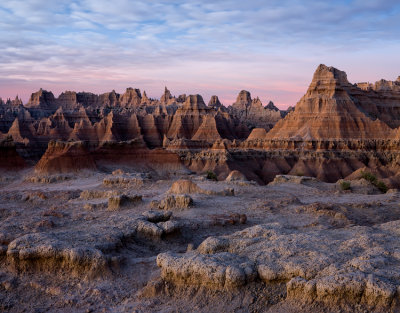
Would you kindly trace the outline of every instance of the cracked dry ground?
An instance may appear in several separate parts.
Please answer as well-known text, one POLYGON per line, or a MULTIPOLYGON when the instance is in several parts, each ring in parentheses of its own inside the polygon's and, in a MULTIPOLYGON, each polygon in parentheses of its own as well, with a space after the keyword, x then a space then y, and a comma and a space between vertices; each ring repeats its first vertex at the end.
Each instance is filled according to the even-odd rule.
POLYGON ((310 180, 296 180, 264 186, 246 182, 211 182, 197 176, 184 176, 198 185, 189 196, 193 199, 193 205, 183 208, 174 208, 175 198, 169 192, 174 180, 157 180, 140 174, 110 180, 106 174, 92 173, 52 183, 41 183, 19 177, 1 179, 0 192, 0 311, 11 312, 267 312, 391 312, 397 312, 400 307, 400 194, 395 191, 385 194, 365 194, 339 191, 336 185, 310 180), (227 191, 234 188, 234 197, 227 191), (156 208, 155 203, 165 203, 156 208))

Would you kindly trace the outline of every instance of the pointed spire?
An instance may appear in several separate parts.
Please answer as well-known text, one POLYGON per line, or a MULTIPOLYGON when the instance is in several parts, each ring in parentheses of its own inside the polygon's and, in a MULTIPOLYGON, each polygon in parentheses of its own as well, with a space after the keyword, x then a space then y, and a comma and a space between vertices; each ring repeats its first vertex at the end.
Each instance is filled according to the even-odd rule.
POLYGON ((165 85, 165 90, 163 95, 161 96, 160 101, 161 103, 165 104, 169 103, 168 102, 172 97, 170 92, 166 86, 165 85))

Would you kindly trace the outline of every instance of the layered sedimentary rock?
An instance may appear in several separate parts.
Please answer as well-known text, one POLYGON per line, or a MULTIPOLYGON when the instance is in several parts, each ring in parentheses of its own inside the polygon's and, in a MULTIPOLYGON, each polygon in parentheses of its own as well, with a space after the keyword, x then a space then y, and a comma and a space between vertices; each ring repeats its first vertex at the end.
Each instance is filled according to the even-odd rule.
POLYGON ((95 170, 96 166, 93 159, 82 142, 70 142, 68 143, 52 141, 40 161, 36 164, 35 171, 41 174, 63 173, 74 172, 84 169, 95 170))
MULTIPOLYGON (((18 151, 27 158, 36 160, 46 151, 48 142, 52 140, 72 140, 83 141, 96 146, 108 141, 127 141, 142 138, 149 148, 158 148, 163 146, 165 138, 171 140, 180 139, 198 142, 201 147, 203 142, 210 145, 217 139, 224 138, 231 139, 245 139, 250 132, 245 124, 230 114, 220 102, 216 96, 211 99, 210 106, 206 106, 201 96, 196 95, 173 97, 167 87, 160 100, 149 99, 145 93, 141 94, 139 89, 127 88, 124 94, 119 94, 113 91, 99 95, 86 92, 65 91, 57 98, 50 92, 41 89, 32 95, 25 107, 18 97, 14 100, 0 101, 0 127, 1 137, 12 136, 17 146, 18 151)), ((269 125, 265 124, 264 128, 269 129, 269 125)))
POLYGON ((208 106, 209 106, 216 109, 216 110, 220 108, 222 105, 218 97, 219 96, 213 95, 210 99, 209 104, 208 102, 208 106))
POLYGON ((217 96, 212 96, 207 106, 200 95, 181 95, 175 98, 166 87, 160 100, 151 99, 137 89, 129 88, 122 95, 114 91, 100 95, 84 92, 66 91, 57 98, 50 92, 41 90, 33 94, 25 107, 19 99, 0 101, 0 138, 12 136, 18 153, 26 159, 37 160, 48 150, 45 158, 48 162, 51 149, 48 144, 51 140, 66 141, 82 141, 96 164, 127 163, 134 167, 144 163, 147 167, 153 162, 156 168, 187 168, 195 172, 214 171, 220 179, 225 179, 233 169, 243 173, 247 178, 262 183, 269 183, 278 174, 308 175, 330 182, 347 177, 361 168, 374 172, 390 186, 400 186, 400 176, 398 170, 400 130, 400 103, 399 80, 391 81, 381 80, 374 84, 365 83, 351 84, 347 79, 346 72, 320 64, 306 93, 295 107, 281 112, 271 101, 264 107, 259 98, 252 98, 248 91, 242 90, 233 105, 227 108, 222 105, 217 96))
POLYGON ((365 102, 357 101, 357 97, 368 97, 369 96, 348 82, 346 73, 331 67, 320 65, 316 71, 307 92, 297 104, 295 110, 277 124, 268 134, 268 138, 275 139, 299 139, 303 140, 334 139, 386 139, 394 136, 393 130, 384 122, 372 116, 371 109, 367 112, 365 102))
POLYGON ((230 108, 231 114, 238 118, 242 122, 246 124, 249 128, 262 127, 268 129, 272 128, 274 124, 278 121, 285 115, 284 111, 281 111, 275 107, 271 101, 265 108, 259 98, 252 99, 249 91, 242 90, 239 94, 235 103, 234 102, 230 108))
POLYGON ((333 182, 348 175, 361 168, 374 172, 390 186, 400 186, 397 174, 399 155, 399 132, 396 128, 400 101, 396 101, 400 94, 392 86, 384 91, 374 90, 364 90, 348 82, 345 72, 321 64, 317 69, 307 92, 297 104, 295 110, 291 112, 274 126, 272 130, 265 134, 262 129, 254 129, 249 138, 230 151, 232 159, 252 159, 253 162, 242 162, 250 171, 254 173, 265 182, 271 180, 278 173, 313 176, 325 181, 333 182), (388 115, 394 116, 392 120, 387 119, 388 115))
POLYGON ((213 142, 221 137, 218 131, 215 116, 215 111, 205 105, 203 98, 199 95, 192 95, 187 98, 185 102, 176 112, 173 117, 171 125, 167 134, 166 134, 168 138, 178 139, 185 138, 185 139, 198 140, 213 142))
POLYGON ((14 143, 12 139, 12 137, 7 137, 3 139, 0 138, 0 169, 1 171, 8 170, 18 170, 23 168, 27 166, 27 165, 24 159, 17 153, 15 144, 14 143))
MULTIPOLYGON (((258 279, 271 284, 280 281, 286 283, 287 299, 303 302, 309 305, 314 301, 335 305, 340 301, 352 304, 361 304, 379 311, 383 308, 397 307, 399 299, 398 289, 399 283, 397 272, 399 262, 397 254, 398 248, 398 222, 382 223, 374 228, 363 226, 346 228, 315 230, 301 230, 285 228, 279 223, 272 223, 254 226, 228 236, 209 237, 198 246, 197 250, 181 254, 168 252, 157 255, 157 264, 160 268, 163 279, 177 284, 200 285, 215 289, 230 289, 248 284, 258 279)), ((344 215, 335 215, 336 219, 346 219, 344 215)))
MULTIPOLYGON (((53 109, 56 105, 56 100, 52 92, 49 92, 45 90, 41 89, 37 92, 32 94, 29 100, 25 106, 28 108, 38 108, 44 110, 49 110, 53 109)), ((61 101, 63 100, 62 98, 61 101)))

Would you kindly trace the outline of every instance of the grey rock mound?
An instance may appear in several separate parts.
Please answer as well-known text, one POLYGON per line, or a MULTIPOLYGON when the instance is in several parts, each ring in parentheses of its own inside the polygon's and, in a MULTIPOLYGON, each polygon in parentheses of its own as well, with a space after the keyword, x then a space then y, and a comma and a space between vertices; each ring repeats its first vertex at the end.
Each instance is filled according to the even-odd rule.
POLYGON ((193 206, 193 200, 190 196, 186 195, 169 195, 160 201, 153 200, 150 204, 151 208, 163 210, 182 210, 187 209, 193 206))
POLYGON ((254 281, 257 276, 256 273, 255 264, 244 257, 242 257, 226 252, 210 255, 204 255, 193 252, 186 253, 184 257, 180 255, 170 252, 157 255, 157 264, 161 269, 163 278, 178 283, 182 283, 192 285, 202 285, 218 289, 225 288, 229 288, 241 286, 249 282, 254 281))
POLYGON ((302 176, 288 175, 276 175, 276 176, 274 179, 269 185, 275 185, 287 183, 299 184, 303 184, 307 182, 317 182, 317 179, 313 177, 302 176))
POLYGON ((174 281, 184 281, 190 285, 202 280, 206 285, 231 286, 239 286, 257 277, 265 282, 286 281, 288 298, 298 301, 325 301, 330 304, 345 301, 366 305, 389 307, 400 295, 397 291, 400 287, 400 276, 396 274, 400 269, 399 220, 374 227, 356 227, 322 230, 301 231, 286 228, 276 223, 253 226, 228 236, 209 237, 200 245, 196 251, 180 255, 170 254, 159 255, 158 264, 162 269, 164 279, 174 281), (231 265, 235 270, 235 277, 230 284, 224 274, 231 265), (245 268, 253 269, 255 265, 256 273, 250 270, 247 276, 245 268), (243 268, 240 264, 247 264, 243 268))

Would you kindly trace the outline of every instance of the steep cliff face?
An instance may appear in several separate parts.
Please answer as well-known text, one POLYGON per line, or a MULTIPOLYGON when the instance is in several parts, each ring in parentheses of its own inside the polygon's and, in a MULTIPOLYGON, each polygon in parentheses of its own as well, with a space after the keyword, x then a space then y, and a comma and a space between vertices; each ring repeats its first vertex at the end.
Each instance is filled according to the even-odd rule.
POLYGON ((365 112, 365 111, 355 95, 361 98, 362 90, 356 88, 348 82, 346 73, 331 67, 320 65, 316 71, 307 92, 297 104, 295 110, 287 115, 284 119, 278 122, 268 134, 266 138, 273 139, 298 139, 303 140, 326 139, 385 139, 394 137, 394 132, 387 124, 365 112))
POLYGON ((216 123, 215 117, 210 115, 206 115, 202 120, 201 124, 197 130, 192 138, 192 140, 201 140, 213 142, 222 139, 221 136, 218 131, 216 123))
POLYGON ((400 81, 387 81, 382 79, 374 84, 364 83, 355 84, 357 85, 352 87, 352 93, 357 105, 373 119, 377 118, 385 123, 392 128, 398 128, 400 125, 400 81))
POLYGON ((127 88, 125 93, 121 96, 120 101, 120 105, 123 107, 128 107, 132 106, 135 107, 140 106, 140 105, 142 101, 142 97, 139 89, 127 88))
POLYGON ((251 98, 251 93, 245 90, 242 90, 237 97, 236 101, 229 109, 230 113, 239 120, 242 124, 246 125, 249 129, 256 128, 264 128, 267 130, 271 129, 282 117, 285 113, 276 108, 271 101, 267 106, 264 107, 261 101, 258 97, 254 99, 251 98))
POLYGON ((17 153, 15 145, 11 137, 7 137, 0 140, 0 171, 10 171, 19 170, 25 168, 27 165, 23 158, 17 153))
POLYGON ((26 108, 19 99, 0 101, 0 138, 13 137, 18 152, 26 158, 33 159, 44 154, 36 169, 43 172, 74 170, 75 161, 87 157, 89 161, 79 163, 76 170, 83 168, 95 169, 97 165, 110 166, 123 162, 130 166, 149 167, 154 164, 160 169, 180 170, 184 167, 197 172, 212 170, 223 180, 233 169, 242 172, 249 179, 264 183, 271 181, 278 174, 310 175, 331 182, 341 178, 354 176, 362 169, 371 170, 392 186, 400 186, 398 171, 400 159, 400 80, 392 81, 382 80, 374 84, 364 83, 352 84, 348 81, 346 73, 335 68, 320 65, 315 72, 308 90, 294 108, 281 112, 271 101, 265 107, 259 98, 252 98, 248 91, 241 91, 233 105, 227 108, 222 105, 217 96, 212 96, 207 106, 200 95, 180 95, 176 99, 166 87, 160 100, 151 99, 137 89, 129 88, 121 95, 114 91, 99 95, 83 92, 66 91, 55 99, 52 93, 41 90, 33 94, 26 108), (46 144, 52 140, 79 142, 76 146, 72 143, 46 144))
POLYGON ((253 129, 249 136, 248 135, 247 141, 256 140, 264 140, 266 138, 267 132, 264 128, 257 128, 253 129))
POLYGON ((22 101, 16 96, 15 100, 8 99, 4 102, 0 97, 0 133, 6 134, 8 131, 15 119, 18 115, 22 116, 29 113, 26 108, 24 108, 22 101))
POLYGON ((161 96, 160 100, 161 104, 168 104, 172 101, 174 100, 174 99, 171 94, 171 93, 167 88, 166 86, 164 92, 165 93, 161 96))
POLYGON ((73 140, 84 141, 95 145, 107 141, 124 141, 142 137, 149 148, 162 147, 164 137, 171 140, 178 139, 202 141, 211 143, 217 139, 224 138, 231 139, 246 139, 255 124, 268 130, 277 119, 280 111, 274 107, 264 108, 259 99, 252 100, 249 93, 244 91, 238 96, 239 110, 237 115, 231 114, 229 110, 222 105, 217 96, 212 97, 207 107, 200 95, 181 95, 176 99, 166 87, 160 100, 149 99, 144 91, 143 97, 139 89, 127 88, 124 94, 119 94, 114 91, 98 95, 86 92, 65 91, 57 98, 50 92, 41 89, 32 95, 26 107, 22 105, 19 99, 3 101, 0 106, 0 131, 3 137, 8 135, 12 136, 18 147, 27 158, 34 158, 44 153, 50 140, 73 140), (246 118, 254 122, 248 125, 246 118), (271 114, 277 115, 271 119, 271 114))
POLYGON ((41 89, 37 92, 32 94, 29 100, 25 106, 28 108, 32 108, 44 110, 51 110, 56 108, 56 100, 52 92, 49 92, 45 90, 41 89))
POLYGON ((200 95, 189 95, 183 105, 179 108, 178 108, 172 120, 172 122, 167 134, 167 138, 182 138, 191 139, 195 134, 199 128, 201 124, 204 117, 209 114, 212 114, 211 109, 206 106, 203 99, 200 95))
POLYGON ((214 95, 210 98, 210 102, 209 100, 208 106, 213 108, 217 110, 222 106, 222 104, 219 99, 218 96, 214 95))
POLYGON ((82 170, 95 170, 96 166, 92 157, 83 142, 62 142, 50 141, 46 152, 41 159, 35 166, 35 172, 42 174, 64 173, 75 172, 82 170))
POLYGON ((169 175, 174 173, 187 171, 177 153, 160 148, 148 149, 143 139, 136 139, 134 140, 119 142, 108 142, 98 147, 91 150, 91 155, 95 161, 96 165, 107 168, 113 169, 123 167, 130 168, 139 171, 144 171, 148 170, 163 174, 164 175, 169 175))

